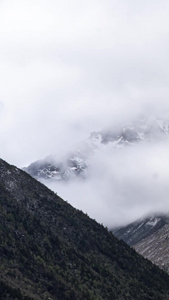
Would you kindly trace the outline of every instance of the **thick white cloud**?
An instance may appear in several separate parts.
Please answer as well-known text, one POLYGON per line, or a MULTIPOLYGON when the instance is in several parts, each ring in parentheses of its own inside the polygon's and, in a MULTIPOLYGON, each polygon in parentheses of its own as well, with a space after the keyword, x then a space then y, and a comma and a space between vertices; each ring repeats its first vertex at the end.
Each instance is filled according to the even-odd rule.
POLYGON ((168 153, 169 139, 164 141, 149 143, 144 143, 129 147, 112 149, 112 147, 104 146, 96 154, 91 160, 90 171, 86 180, 78 180, 73 182, 63 183, 57 183, 53 181, 45 181, 46 184, 74 206, 86 212, 98 221, 110 227, 129 223, 145 215, 153 213, 164 213, 169 212, 168 198, 169 192, 169 151, 168 153))
MULTIPOLYGON (((169 106, 169 91, 168 87, 169 77, 169 58, 168 54, 169 42, 169 21, 168 17, 169 5, 167 0, 158 1, 152 0, 147 1, 121 0, 88 0, 84 2, 77 0, 1 0, 0 5, 0 80, 1 84, 0 95, 0 139, 1 143, 0 156, 8 161, 20 167, 54 152, 59 157, 65 153, 77 143, 85 138, 94 130, 99 130, 109 125, 134 116, 141 112, 154 113, 168 112, 169 106)), ((89 189, 88 197, 94 198, 94 188, 95 184, 92 180, 89 189)), ((103 210, 104 204, 101 200, 98 214, 103 210)), ((116 210, 120 209, 117 203, 116 210)))

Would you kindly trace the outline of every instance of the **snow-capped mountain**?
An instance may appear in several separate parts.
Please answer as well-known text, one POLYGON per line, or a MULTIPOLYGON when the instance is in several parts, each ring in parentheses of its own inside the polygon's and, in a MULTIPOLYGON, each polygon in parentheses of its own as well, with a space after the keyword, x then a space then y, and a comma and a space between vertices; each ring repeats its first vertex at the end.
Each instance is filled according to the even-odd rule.
POLYGON ((150 142, 155 140, 164 138, 165 136, 169 134, 169 121, 164 120, 160 118, 151 117, 149 118, 143 117, 137 119, 132 122, 125 124, 120 125, 112 128, 102 130, 102 131, 94 133, 92 133, 90 139, 97 138, 101 141, 100 142, 104 144, 113 143, 113 146, 128 145, 143 141, 148 141, 150 142))
POLYGON ((34 177, 38 179, 52 179, 58 181, 67 180, 77 177, 75 176, 86 177, 87 169, 90 168, 91 158, 99 150, 108 146, 112 149, 119 148, 127 146, 133 146, 139 143, 157 141, 165 139, 169 136, 169 121, 164 120, 166 119, 151 117, 152 118, 141 117, 131 122, 107 128, 101 131, 97 131, 92 132, 87 140, 82 144, 72 153, 68 153, 66 157, 62 161, 58 161, 56 157, 51 155, 43 159, 34 162, 24 169, 27 172, 34 177))
POLYGON ((34 177, 38 179, 48 179, 63 180, 67 180, 71 177, 76 176, 84 176, 85 174, 85 170, 87 169, 87 165, 84 158, 78 153, 78 154, 73 155, 61 162, 57 162, 53 156, 49 156, 44 159, 36 161, 31 164, 26 168, 22 169, 34 177))

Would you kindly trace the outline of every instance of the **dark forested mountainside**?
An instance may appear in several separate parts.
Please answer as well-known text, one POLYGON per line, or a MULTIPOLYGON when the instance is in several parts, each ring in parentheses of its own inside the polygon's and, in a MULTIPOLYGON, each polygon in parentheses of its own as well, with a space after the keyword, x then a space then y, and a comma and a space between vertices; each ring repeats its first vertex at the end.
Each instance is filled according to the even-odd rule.
POLYGON ((145 259, 124 243, 116 238, 105 228, 80 211, 75 209, 43 185, 21 170, 0 160, 0 278, 0 299, 19 300, 41 299, 48 300, 61 300, 108 299, 130 300, 169 299, 169 278, 167 274, 145 259))

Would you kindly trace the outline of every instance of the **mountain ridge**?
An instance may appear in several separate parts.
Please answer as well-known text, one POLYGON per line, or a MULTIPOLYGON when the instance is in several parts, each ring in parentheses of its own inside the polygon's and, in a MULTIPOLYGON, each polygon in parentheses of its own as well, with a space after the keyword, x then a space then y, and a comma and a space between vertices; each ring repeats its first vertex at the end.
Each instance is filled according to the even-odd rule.
POLYGON ((164 226, 165 224, 169 224, 169 215, 161 214, 160 215, 156 214, 155 215, 143 217, 125 226, 121 226, 116 228, 112 230, 115 236, 123 240, 128 244, 132 246, 138 243, 145 238, 164 226))
POLYGON ((45 158, 31 163, 28 167, 24 167, 23 170, 30 174, 32 176, 39 180, 47 179, 51 179, 56 181, 62 181, 71 180, 77 177, 85 178, 87 176, 87 172, 90 168, 90 164, 92 161, 92 157, 101 149, 109 144, 111 150, 123 147, 136 145, 139 143, 147 142, 150 143, 156 141, 165 139, 169 137, 169 121, 161 118, 155 117, 148 117, 150 118, 144 117, 136 119, 134 121, 118 125, 98 131, 94 131, 90 133, 89 138, 73 152, 67 154, 64 159, 62 159, 58 162, 57 158, 53 155, 50 155, 45 158))
MULTIPOLYGON (((0 160, 0 256, 1 260, 0 275, 3 283, 7 285, 8 289, 19 290, 20 295, 18 299, 28 300, 32 299, 57 300, 87 299, 96 300, 104 300, 115 299, 119 300, 162 299, 169 299, 169 279, 168 275, 143 258, 121 241, 116 238, 105 228, 80 211, 75 209, 45 186, 34 179, 28 174, 23 171, 0 160)), ((14 300, 14 297, 9 299, 14 300)))
POLYGON ((169 261, 168 257, 169 247, 168 238, 169 240, 169 214, 163 214, 159 215, 157 214, 149 217, 148 216, 144 218, 138 220, 126 226, 120 227, 112 230, 115 236, 124 241, 129 245, 133 247, 135 250, 146 258, 150 260, 158 266, 168 272, 169 272, 169 261))

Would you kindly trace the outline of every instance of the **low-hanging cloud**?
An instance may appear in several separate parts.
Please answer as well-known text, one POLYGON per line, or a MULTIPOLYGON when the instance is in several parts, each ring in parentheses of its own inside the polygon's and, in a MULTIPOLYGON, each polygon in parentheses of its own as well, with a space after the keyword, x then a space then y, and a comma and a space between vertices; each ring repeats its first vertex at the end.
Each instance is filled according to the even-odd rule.
MULTIPOLYGON (((167 0, 157 1, 153 0, 137 2, 132 0, 124 0, 86 1, 82 4, 77 0, 70 1, 66 0, 8 0, 0 2, 0 33, 1 37, 0 46, 0 80, 1 84, 0 99, 3 103, 3 108, 0 104, 0 138, 1 144, 0 157, 20 167, 53 153, 59 158, 71 150, 76 149, 77 144, 88 137, 91 131, 97 131, 131 119, 141 113, 154 114, 162 114, 169 112, 169 72, 168 45, 169 23, 168 14, 169 4, 167 0)), ((168 156, 165 145, 160 143, 159 150, 157 145, 152 146, 146 145, 126 150, 114 151, 113 154, 99 152, 92 161, 90 179, 82 182, 58 186, 58 193, 63 191, 65 196, 70 196, 72 203, 88 212, 99 220, 108 224, 121 222, 118 219, 126 221, 152 209, 161 208, 162 204, 166 207, 168 187, 167 188, 168 173, 165 173, 168 165, 168 156), (84 191, 80 201, 79 196, 81 190, 84 191), (159 201, 161 192, 163 202, 159 201)))
POLYGON ((169 212, 168 200, 169 190, 169 154, 168 152, 169 140, 150 143, 145 142, 134 146, 113 149, 110 144, 110 147, 104 146, 91 158, 89 170, 85 180, 78 179, 73 182, 63 183, 46 181, 45 183, 71 204, 87 213, 98 221, 110 227, 121 225, 131 222, 147 214, 163 212, 169 212))
POLYGON ((112 123, 136 114, 143 110, 165 110, 169 108, 168 101, 169 94, 168 85, 169 78, 168 69, 168 32, 169 24, 167 11, 169 6, 168 1, 143 1, 137 4, 132 0, 118 1, 86 1, 82 4, 77 1, 68 1, 38 0, 34 1, 22 0, 9 0, 0 2, 0 32, 1 36, 0 59, 1 66, 0 73, 1 88, 0 97, 5 105, 5 112, 0 132, 0 138, 5 147, 1 149, 1 156, 19 166, 24 166, 34 160, 52 153, 59 155, 78 141, 82 140, 94 130, 100 130, 112 123))

